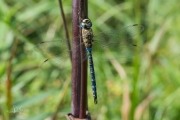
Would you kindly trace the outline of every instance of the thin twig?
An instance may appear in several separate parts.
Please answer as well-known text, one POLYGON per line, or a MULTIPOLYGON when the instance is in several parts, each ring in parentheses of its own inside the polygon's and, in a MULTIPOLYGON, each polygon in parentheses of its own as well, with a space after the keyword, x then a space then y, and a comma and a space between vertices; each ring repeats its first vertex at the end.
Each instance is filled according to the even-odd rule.
POLYGON ((62 1, 61 0, 57 0, 59 1, 60 11, 62 16, 63 24, 65 32, 65 34, 67 41, 67 45, 69 52, 70 50, 69 55, 72 63, 72 55, 70 42, 69 37, 68 30, 65 17, 63 8, 62 1))

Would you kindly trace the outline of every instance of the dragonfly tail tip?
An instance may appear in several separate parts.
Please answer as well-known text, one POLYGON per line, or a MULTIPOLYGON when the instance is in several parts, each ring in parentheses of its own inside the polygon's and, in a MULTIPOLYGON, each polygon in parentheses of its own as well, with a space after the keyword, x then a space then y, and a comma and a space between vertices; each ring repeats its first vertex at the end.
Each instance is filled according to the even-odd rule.
POLYGON ((97 99, 94 99, 94 103, 97 104, 97 99))

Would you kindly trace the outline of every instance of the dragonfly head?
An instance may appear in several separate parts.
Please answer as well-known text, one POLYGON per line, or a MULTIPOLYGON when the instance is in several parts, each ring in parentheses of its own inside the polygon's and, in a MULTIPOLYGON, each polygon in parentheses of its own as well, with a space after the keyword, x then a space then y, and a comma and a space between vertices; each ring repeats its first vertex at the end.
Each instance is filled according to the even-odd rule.
POLYGON ((90 29, 92 27, 92 23, 90 19, 83 19, 80 25, 81 28, 86 29, 90 29))

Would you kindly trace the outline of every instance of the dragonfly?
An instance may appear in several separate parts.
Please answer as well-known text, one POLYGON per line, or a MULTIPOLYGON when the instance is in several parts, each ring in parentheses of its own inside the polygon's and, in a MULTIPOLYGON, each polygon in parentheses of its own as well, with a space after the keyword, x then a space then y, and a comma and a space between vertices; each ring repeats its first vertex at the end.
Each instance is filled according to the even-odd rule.
POLYGON ((83 53, 82 57, 83 56, 82 62, 87 59, 88 59, 89 63, 90 72, 92 88, 92 91, 94 99, 94 103, 97 104, 97 99, 96 80, 94 66, 92 52, 94 53, 98 53, 98 57, 102 58, 99 60, 103 60, 108 59, 106 55, 108 54, 105 54, 110 52, 115 54, 115 58, 119 59, 126 58, 130 57, 130 58, 137 54, 141 52, 141 47, 140 47, 136 44, 135 43, 134 38, 140 34, 144 30, 144 26, 139 24, 135 24, 125 27, 121 29, 115 29, 110 31, 104 32, 102 32, 96 35, 93 34, 92 25, 92 23, 90 19, 83 19, 80 25, 82 32, 82 36, 78 36, 74 39, 82 38, 83 42, 80 45, 76 46, 70 50, 67 49, 67 40, 55 40, 42 42, 38 44, 35 46, 35 50, 44 54, 47 58, 43 63, 47 62, 48 61, 55 61, 55 65, 56 65, 60 68, 66 68, 67 62, 70 62, 70 57, 68 56, 76 50, 74 49, 78 49, 83 45, 84 45, 86 49, 86 54, 84 55, 83 53))

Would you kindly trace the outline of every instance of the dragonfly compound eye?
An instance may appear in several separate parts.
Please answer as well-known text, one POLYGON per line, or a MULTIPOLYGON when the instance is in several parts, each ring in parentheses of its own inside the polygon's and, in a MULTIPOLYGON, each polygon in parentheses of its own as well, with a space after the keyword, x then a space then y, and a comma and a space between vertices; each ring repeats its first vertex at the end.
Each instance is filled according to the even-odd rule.
POLYGON ((92 23, 90 19, 85 19, 81 22, 81 26, 80 24, 81 28, 87 29, 90 29, 92 27, 92 23))
POLYGON ((86 24, 85 26, 85 23, 82 22, 80 25, 81 28, 85 28, 86 24))
POLYGON ((92 22, 91 21, 87 24, 87 28, 91 28, 92 26, 92 22))

